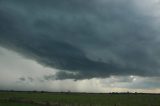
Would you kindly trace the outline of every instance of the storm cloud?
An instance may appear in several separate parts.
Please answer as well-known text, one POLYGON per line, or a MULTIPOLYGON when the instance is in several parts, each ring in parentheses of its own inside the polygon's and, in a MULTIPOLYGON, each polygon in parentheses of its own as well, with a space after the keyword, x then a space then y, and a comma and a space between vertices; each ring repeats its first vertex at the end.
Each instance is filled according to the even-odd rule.
MULTIPOLYGON (((96 93, 105 92, 129 92, 127 91, 134 92, 159 93, 160 91, 160 81, 159 83, 160 78, 158 77, 150 77, 130 76, 119 76, 121 75, 116 76, 112 76, 105 78, 100 78, 84 79, 78 80, 72 79, 67 79, 59 80, 61 79, 56 79, 56 73, 60 71, 56 69, 43 66, 34 60, 26 58, 18 53, 13 51, 12 50, 0 47, 0 89, 3 90, 10 90, 35 91, 39 91, 66 92, 70 91, 73 92, 98 92, 96 93)), ((65 71, 65 72, 70 73, 66 75, 72 75, 73 73, 65 71)), ((70 76, 67 76, 67 78, 70 78, 70 76)))
MULTIPOLYGON (((13 50, 30 59, 35 60, 41 64, 48 67, 55 68, 59 70, 53 77, 60 79, 80 79, 101 78, 105 78, 113 75, 120 76, 128 75, 145 76, 160 76, 160 42, 158 26, 159 20, 158 21, 160 8, 158 8, 159 4, 157 0, 150 1, 146 0, 138 1, 140 0, 70 0, 24 0, 0 0, 0 46, 13 50), (146 5, 148 9, 144 9, 146 5)), ((45 76, 45 78, 50 78, 50 76, 45 76)))

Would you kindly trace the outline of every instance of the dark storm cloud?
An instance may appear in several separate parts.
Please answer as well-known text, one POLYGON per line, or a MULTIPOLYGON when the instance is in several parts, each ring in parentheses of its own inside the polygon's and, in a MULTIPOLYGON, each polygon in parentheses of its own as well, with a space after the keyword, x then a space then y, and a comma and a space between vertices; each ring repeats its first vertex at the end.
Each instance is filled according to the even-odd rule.
POLYGON ((107 77, 111 75, 129 75, 152 76, 159 76, 160 74, 159 68, 160 64, 159 58, 160 56, 160 47, 158 46, 160 42, 157 38, 158 32, 154 29, 152 21, 155 21, 151 15, 146 15, 136 7, 133 1, 123 0, 120 1, 114 0, 52 0, 14 0, 0 0, 0 45, 14 50, 19 52, 25 56, 33 59, 44 65, 63 70, 57 74, 56 78, 63 79, 70 78, 80 79, 98 77, 107 77))

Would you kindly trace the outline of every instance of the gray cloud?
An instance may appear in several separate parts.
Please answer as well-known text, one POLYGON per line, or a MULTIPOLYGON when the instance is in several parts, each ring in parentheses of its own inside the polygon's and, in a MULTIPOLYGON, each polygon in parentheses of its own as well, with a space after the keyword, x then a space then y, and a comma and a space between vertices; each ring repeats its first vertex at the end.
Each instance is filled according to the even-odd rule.
MULTIPOLYGON (((41 0, 26 0, 28 1, 20 0, 0 0, 0 45, 18 52, 27 57, 35 60, 44 65, 62 70, 56 74, 56 78, 63 79, 70 78, 77 79, 81 79, 99 77, 107 77, 111 75, 127 75, 150 76, 159 76, 160 74, 159 68, 160 64, 160 53, 159 48, 160 39, 158 39, 159 32, 155 24, 155 19, 154 14, 149 14, 142 8, 145 3, 139 6, 137 4, 143 2, 136 0, 123 0, 119 1, 115 0, 67 0, 69 1, 63 0, 49 0, 45 1, 41 0)), ((156 4, 152 3, 149 5, 153 6, 156 4)), ((152 13, 152 9, 147 10, 152 13)), ((142 0, 148 2, 148 0, 142 0)))
POLYGON ((25 78, 27 77, 20 77, 19 80, 23 82, 25 81, 32 82, 34 81, 34 78, 30 77, 25 78))
POLYGON ((21 81, 25 81, 26 79, 22 77, 18 79, 21 81))
POLYGON ((160 81, 159 83, 160 78, 158 77, 151 77, 129 76, 112 76, 105 78, 96 78, 88 79, 76 80, 70 79, 60 80, 57 78, 58 76, 61 78, 65 76, 67 76, 67 78, 71 78, 73 77, 68 75, 77 75, 77 72, 75 72, 63 71, 66 73, 61 74, 61 75, 65 75, 60 77, 60 75, 55 75, 59 70, 57 70, 53 68, 45 67, 40 64, 37 62, 31 59, 26 58, 22 56, 16 52, 0 47, 0 89, 7 90, 23 90, 52 91, 69 91, 67 90, 78 92, 125 92, 129 91, 132 92, 149 92, 156 93, 160 92, 160 81))

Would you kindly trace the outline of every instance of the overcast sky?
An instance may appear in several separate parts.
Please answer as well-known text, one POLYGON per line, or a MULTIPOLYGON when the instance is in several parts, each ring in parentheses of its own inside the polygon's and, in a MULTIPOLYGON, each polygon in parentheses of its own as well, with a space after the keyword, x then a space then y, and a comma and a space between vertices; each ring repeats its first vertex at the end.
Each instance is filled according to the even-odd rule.
POLYGON ((7 90, 13 89, 16 90, 35 90, 58 91, 62 91, 91 92, 124 92, 128 91, 135 92, 160 92, 160 29, 159 31, 160 23, 160 0, 13 0, 0 0, 0 89, 7 90))

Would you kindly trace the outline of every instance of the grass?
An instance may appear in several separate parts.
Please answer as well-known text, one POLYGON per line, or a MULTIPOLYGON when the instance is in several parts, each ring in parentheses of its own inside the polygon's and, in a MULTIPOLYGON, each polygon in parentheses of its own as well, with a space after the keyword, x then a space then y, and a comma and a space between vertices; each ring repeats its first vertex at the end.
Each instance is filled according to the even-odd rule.
MULTIPOLYGON (((114 105, 119 106, 160 106, 160 95, 146 94, 96 94, 78 93, 49 93, 31 92, 0 92, 0 99, 6 99, 11 98, 24 99, 31 100, 39 102, 46 102, 58 103, 64 106, 66 105, 83 106, 116 106, 114 105)), ((14 103, 9 105, 10 106, 32 106, 23 104, 19 105, 14 105, 14 103)), ((1 105, 2 103, 1 104, 0 102, 0 106, 9 106, 7 104, 5 105, 1 105)))
POLYGON ((1 101, 0 104, 0 106, 36 106, 34 105, 22 103, 17 103, 7 102, 1 101))

